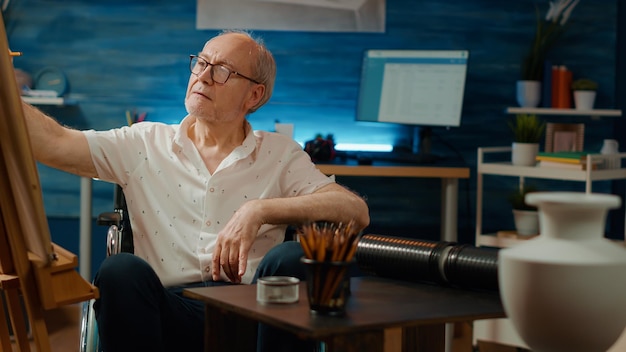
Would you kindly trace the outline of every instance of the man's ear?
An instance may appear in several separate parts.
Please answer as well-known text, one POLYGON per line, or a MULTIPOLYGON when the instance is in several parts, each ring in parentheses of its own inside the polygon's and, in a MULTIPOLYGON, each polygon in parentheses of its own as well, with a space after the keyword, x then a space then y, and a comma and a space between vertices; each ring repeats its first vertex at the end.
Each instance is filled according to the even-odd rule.
POLYGON ((250 97, 248 100, 248 109, 250 109, 256 107, 262 99, 264 95, 265 89, 265 85, 260 84, 256 84, 253 90, 251 90, 250 97))

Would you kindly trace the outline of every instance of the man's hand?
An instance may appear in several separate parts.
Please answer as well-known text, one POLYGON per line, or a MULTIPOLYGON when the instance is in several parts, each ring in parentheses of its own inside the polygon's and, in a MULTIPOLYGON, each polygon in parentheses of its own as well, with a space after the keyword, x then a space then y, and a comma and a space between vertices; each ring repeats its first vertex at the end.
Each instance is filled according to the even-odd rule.
POLYGON ((256 201, 251 201, 246 203, 237 211, 218 235, 212 261, 212 276, 214 281, 219 281, 220 277, 220 270, 224 270, 225 275, 234 283, 241 283, 241 277, 246 273, 248 253, 257 235, 259 229, 262 223, 258 218, 254 216, 254 210, 256 201))

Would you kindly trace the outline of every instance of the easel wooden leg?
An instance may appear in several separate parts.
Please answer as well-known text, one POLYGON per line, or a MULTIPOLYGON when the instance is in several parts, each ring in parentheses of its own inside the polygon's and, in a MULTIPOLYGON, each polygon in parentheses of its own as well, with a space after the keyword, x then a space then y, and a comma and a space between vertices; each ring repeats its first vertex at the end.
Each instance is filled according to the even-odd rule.
POLYGON ((5 295, 6 299, 14 335, 18 350, 24 352, 30 352, 30 347, 27 329, 24 317, 24 311, 21 304, 18 290, 12 289, 5 291, 5 295))
MULTIPOLYGON (((11 351, 12 349, 10 339, 10 335, 7 322, 6 316, 6 312, 4 308, 4 304, 0 301, 0 351, 11 351)), ((4 291, 0 290, 0 300, 5 297, 4 295, 4 291)))

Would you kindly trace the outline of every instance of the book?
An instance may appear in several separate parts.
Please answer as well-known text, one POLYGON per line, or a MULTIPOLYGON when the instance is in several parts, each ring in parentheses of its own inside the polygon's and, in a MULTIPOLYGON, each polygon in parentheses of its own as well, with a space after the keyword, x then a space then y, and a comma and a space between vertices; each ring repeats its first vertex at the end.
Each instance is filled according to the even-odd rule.
POLYGON ((549 161, 565 163, 576 164, 586 163, 586 158, 589 153, 582 151, 560 151, 558 152, 539 152, 535 159, 538 161, 549 161))
POLYGON ((572 107, 572 100, 571 85, 573 77, 572 72, 564 65, 553 65, 551 69, 551 106, 554 108, 568 109, 572 107))
MULTIPOLYGON (((553 161, 546 160, 542 160, 537 163, 537 167, 555 168, 559 168, 577 170, 587 170, 587 162, 578 163, 578 164, 573 163, 553 161)), ((592 164, 592 170, 598 169, 600 162, 596 161, 592 164)))
MULTIPOLYGON (((551 68, 551 87, 550 85, 551 93, 551 107, 553 108, 557 108, 558 106, 558 101, 559 79, 559 66, 555 65, 554 64, 551 68)), ((544 88, 548 90, 548 87, 544 88)))

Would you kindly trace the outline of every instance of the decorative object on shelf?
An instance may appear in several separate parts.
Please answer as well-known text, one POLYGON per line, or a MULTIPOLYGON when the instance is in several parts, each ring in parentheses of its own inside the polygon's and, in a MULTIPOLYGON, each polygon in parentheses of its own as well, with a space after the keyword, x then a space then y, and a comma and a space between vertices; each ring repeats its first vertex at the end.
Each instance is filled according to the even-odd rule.
MULTIPOLYGON (((536 10, 537 24, 536 22, 535 33, 532 42, 526 54, 524 55, 521 66, 521 81, 535 81, 534 86, 539 86, 536 93, 536 102, 533 94, 533 100, 520 102, 520 98, 531 93, 524 93, 519 90, 527 84, 517 84, 517 91, 518 103, 523 107, 538 107, 541 95, 541 84, 543 77, 543 72, 547 54, 554 45, 556 41, 564 31, 565 25, 579 0, 558 0, 556 1, 550 1, 550 7, 546 14, 545 18, 541 18, 538 10, 536 10)), ((545 90, 551 87, 544 87, 545 90)))
POLYGON ((581 110, 592 110, 594 106, 598 87, 598 83, 592 80, 583 78, 584 79, 578 79, 572 82, 571 88, 573 93, 574 99, 574 104, 576 109, 581 110))
POLYGON ((602 147, 600 151, 601 155, 609 156, 603 160, 603 168, 608 169, 616 169, 621 167, 621 158, 618 156, 610 156, 613 155, 619 154, 619 144, 617 140, 613 139, 604 139, 602 147))
POLYGON ((321 134, 317 134, 315 138, 306 142, 304 150, 309 154, 313 162, 325 162, 332 161, 336 154, 335 148, 334 137, 331 133, 327 135, 326 139, 323 138, 321 134))
POLYGON ((582 151, 584 147, 584 137, 585 123, 547 123, 546 128, 544 152, 559 152, 582 151))
POLYGON ((531 350, 542 351, 606 351, 614 344, 626 327, 626 281, 623 276, 626 271, 626 249, 604 238, 604 228, 608 210, 618 208, 622 202, 619 196, 606 194, 567 192, 537 192, 526 196, 527 203, 538 206, 541 219, 541 234, 537 237, 514 246, 500 250, 498 271, 500 294, 506 314, 521 337, 531 350))
POLYGON ((532 80, 520 80, 516 82, 516 96, 517 102, 520 107, 528 107, 532 108, 538 106, 541 100, 541 82, 532 80))
POLYGON ((564 65, 553 65, 551 72, 552 80, 551 106, 552 108, 563 109, 572 109, 572 101, 571 86, 573 78, 573 72, 564 65))
POLYGON ((508 124, 513 133, 512 154, 512 164, 520 166, 532 166, 536 163, 535 159, 539 151, 539 145, 546 127, 546 123, 539 118, 536 114, 517 114, 514 120, 509 120, 508 124))
POLYGON ((51 67, 46 67, 37 72, 35 76, 35 88, 38 90, 48 91, 52 91, 56 93, 56 96, 63 96, 68 90, 68 84, 67 79, 64 73, 58 68, 49 66, 51 67))
POLYGON ((533 236, 539 234, 539 218, 537 208, 538 207, 527 204, 525 200, 526 194, 533 192, 537 192, 537 188, 535 186, 523 184, 514 191, 509 197, 509 202, 511 203, 515 227, 518 235, 523 236, 533 236))

